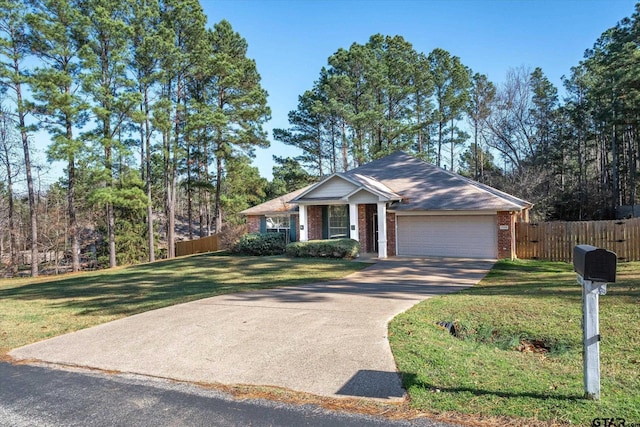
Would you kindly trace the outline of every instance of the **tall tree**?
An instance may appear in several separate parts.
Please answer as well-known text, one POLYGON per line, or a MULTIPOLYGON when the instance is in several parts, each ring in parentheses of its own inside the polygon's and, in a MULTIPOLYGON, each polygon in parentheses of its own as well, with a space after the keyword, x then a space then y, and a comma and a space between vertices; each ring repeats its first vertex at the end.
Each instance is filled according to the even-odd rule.
POLYGON ((367 76, 371 69, 374 59, 371 48, 354 42, 348 50, 340 49, 328 59, 330 67, 327 74, 326 84, 332 104, 332 108, 340 118, 342 130, 343 170, 349 169, 349 156, 353 161, 353 165, 358 166, 366 162, 368 158, 367 151, 367 130, 372 128, 371 121, 378 114, 373 106, 373 102, 371 90, 372 84, 367 82, 367 76))
POLYGON ((18 248, 16 223, 15 216, 13 182, 16 176, 14 165, 15 159, 15 148, 17 144, 14 132, 15 124, 11 119, 8 111, 5 111, 5 107, 0 102, 0 158, 6 177, 6 187, 3 192, 6 192, 7 206, 7 230, 9 234, 9 250, 10 254, 9 259, 9 270, 12 276, 16 275, 18 271, 18 261, 17 252, 18 248))
POLYGON ((84 38, 84 18, 68 0, 38 0, 33 2, 34 12, 27 17, 31 28, 30 43, 32 51, 44 66, 34 69, 31 88, 34 100, 39 102, 33 107, 52 137, 52 143, 48 151, 49 157, 54 160, 63 160, 67 162, 67 193, 68 237, 71 242, 72 271, 79 271, 80 267, 79 255, 80 251, 79 232, 77 224, 76 201, 76 159, 84 150, 83 142, 74 136, 74 128, 82 127, 86 120, 85 111, 88 107, 78 92, 80 84, 78 55, 79 47, 77 40, 84 38))
POLYGON ((453 169, 453 158, 454 144, 459 140, 455 137, 456 129, 455 122, 468 104, 470 84, 470 70, 462 64, 459 58, 440 48, 436 48, 429 54, 428 59, 434 84, 435 106, 434 116, 437 127, 437 138, 438 144, 436 164, 441 167, 443 157, 442 148, 446 140, 446 126, 450 124, 449 132, 451 136, 449 140, 451 147, 450 169, 453 169))
POLYGON ((536 148, 535 129, 532 118, 533 111, 530 70, 524 67, 508 70, 504 83, 497 92, 493 111, 486 123, 490 134, 488 141, 490 146, 498 151, 510 165, 507 169, 513 168, 522 170, 526 164, 527 160, 535 158, 536 148))
POLYGON ((415 134, 416 142, 415 153, 424 160, 431 160, 429 127, 432 123, 433 111, 432 97, 434 89, 433 79, 427 57, 422 53, 416 53, 415 58, 412 64, 412 78, 410 88, 412 92, 412 109, 415 119, 411 132, 415 134))
POLYGON ((139 104, 138 96, 132 90, 134 84, 127 72, 127 66, 129 62, 131 31, 130 21, 131 1, 109 0, 82 0, 79 4, 79 10, 87 19, 87 31, 79 41, 83 45, 79 54, 83 69, 82 80, 84 92, 90 96, 93 105, 92 109, 97 127, 85 136, 95 142, 102 152, 98 167, 102 171, 104 187, 96 190, 94 199, 105 205, 109 253, 109 267, 117 266, 116 231, 114 203, 119 195, 114 183, 118 165, 116 161, 120 151, 124 148, 121 138, 124 126, 135 106, 139 104))
POLYGON ((558 99, 557 90, 554 85, 550 82, 541 69, 538 67, 531 73, 530 80, 532 95, 531 100, 532 104, 531 117, 535 130, 536 148, 538 152, 537 159, 545 163, 549 162, 552 149, 553 142, 557 140, 554 127, 558 99))
POLYGON ((151 145, 153 130, 152 123, 152 91, 160 77, 159 63, 161 55, 158 49, 163 45, 160 21, 160 6, 158 0, 141 1, 134 4, 131 18, 133 49, 130 66, 135 76, 137 88, 141 95, 141 101, 138 112, 135 117, 139 127, 141 175, 144 182, 147 196, 147 211, 146 215, 148 255, 150 263, 155 261, 155 236, 152 190, 152 179, 151 145))
POLYGON ((323 127, 326 122, 326 111, 322 104, 321 89, 317 83, 312 91, 307 91, 298 98, 298 105, 297 110, 290 111, 288 115, 289 121, 291 128, 287 129, 273 129, 273 135, 274 139, 298 148, 302 150, 301 161, 319 175, 322 175, 326 168, 325 160, 329 157, 327 153, 327 148, 324 143, 325 136, 323 127))
POLYGON ((416 55, 412 45, 400 36, 384 36, 380 61, 383 65, 382 69, 385 73, 382 90, 382 105, 383 109, 382 130, 378 138, 378 145, 377 150, 372 150, 372 158, 378 158, 395 151, 408 149, 412 143, 409 124, 411 113, 410 107, 413 81, 415 68, 416 55))
POLYGON ((29 51, 27 23, 26 24, 27 8, 23 2, 0 0, 0 57, 6 58, 6 61, 0 61, 0 83, 4 89, 9 89, 15 96, 16 115, 22 142, 28 193, 30 234, 31 264, 31 275, 34 277, 38 276, 39 257, 38 252, 38 236, 37 207, 32 174, 31 151, 29 144, 29 134, 26 122, 26 118, 28 113, 25 102, 24 85, 29 82, 22 63, 26 58, 29 51))
POLYGON ((213 125, 213 138, 216 161, 216 190, 214 204, 214 215, 216 219, 216 232, 221 229, 223 217, 221 198, 226 163, 236 157, 238 151, 249 157, 253 157, 255 147, 268 147, 269 144, 262 126, 264 122, 270 118, 270 110, 267 104, 267 93, 260 85, 260 77, 254 60, 247 58, 247 43, 238 33, 233 30, 230 23, 224 20, 214 25, 214 30, 209 34, 213 58, 212 71, 209 86, 216 104, 216 119, 213 125))
POLYGON ((485 123, 491 113, 491 105, 494 99, 496 91, 495 86, 488 79, 486 75, 475 73, 472 79, 472 86, 468 111, 468 116, 473 128, 473 136, 474 140, 472 145, 471 156, 472 160, 470 163, 473 167, 473 174, 470 175, 476 180, 484 182, 484 167, 486 164, 483 155, 485 152, 482 148, 482 135, 485 127, 485 123))
POLYGON ((198 0, 183 1, 175 0, 165 0, 161 6, 162 37, 159 41, 162 54, 160 64, 162 70, 161 83, 161 92, 162 100, 158 103, 155 115, 157 124, 162 131, 165 198, 166 232, 169 258, 175 257, 175 222, 179 167, 185 147, 184 143, 188 98, 187 81, 198 60, 195 54, 201 54, 197 47, 206 39, 205 27, 206 19, 198 0))

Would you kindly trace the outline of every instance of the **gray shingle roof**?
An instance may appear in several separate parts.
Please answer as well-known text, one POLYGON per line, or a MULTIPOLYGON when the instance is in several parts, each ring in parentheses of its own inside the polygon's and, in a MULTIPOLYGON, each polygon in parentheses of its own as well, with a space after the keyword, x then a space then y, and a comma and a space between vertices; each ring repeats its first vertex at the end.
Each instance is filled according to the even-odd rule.
MULTIPOLYGON (((471 211, 475 210, 498 211, 518 211, 532 207, 531 203, 496 189, 427 163, 403 152, 397 152, 344 173, 335 174, 360 185, 375 194, 382 195, 391 200, 402 200, 391 205, 389 210, 398 211, 471 211)), ((315 186, 312 185, 240 212, 245 215, 261 215, 282 212, 291 212, 297 210, 297 205, 290 202, 301 195, 304 200, 304 194, 315 186)), ((322 182, 314 185, 322 185, 322 182)))
POLYGON ((282 213, 297 211, 298 207, 297 204, 290 203, 291 200, 301 194, 313 185, 309 185, 295 191, 273 199, 240 212, 242 215, 258 215, 282 213))
POLYGON ((397 152, 344 173, 350 175, 360 174, 372 177, 403 197, 402 202, 393 206, 392 210, 402 211, 411 210, 519 210, 529 208, 532 204, 509 194, 430 164, 416 158, 404 152, 397 152))

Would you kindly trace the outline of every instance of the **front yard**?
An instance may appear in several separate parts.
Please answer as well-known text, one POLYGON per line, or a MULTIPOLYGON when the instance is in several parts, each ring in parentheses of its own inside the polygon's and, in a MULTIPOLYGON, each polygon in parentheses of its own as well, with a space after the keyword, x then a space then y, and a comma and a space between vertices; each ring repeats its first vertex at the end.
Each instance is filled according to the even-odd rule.
MULTIPOLYGON (((389 325, 389 340, 410 399, 407 405, 390 405, 360 401, 354 404, 344 401, 337 407, 397 417, 433 415, 438 419, 469 423, 520 425, 576 424, 589 426, 595 418, 620 418, 628 424, 640 422, 640 262, 618 264, 618 282, 608 287, 607 295, 600 297, 602 396, 599 402, 583 400, 581 322, 581 290, 570 264, 535 261, 500 261, 479 285, 459 293, 428 299, 395 318, 389 325)), ((149 264, 94 273, 0 281, 0 358, 13 348, 144 311, 231 292, 296 285, 339 278, 367 266, 361 263, 323 259, 292 259, 280 256, 262 257, 244 257, 221 254, 205 254, 149 264)), ((300 402, 325 404, 306 397, 300 402)))
POLYGON ((535 261, 500 261, 479 285, 459 293, 424 301, 396 318, 390 323, 390 343, 414 409, 437 413, 470 414, 481 419, 505 422, 501 417, 523 417, 522 425, 529 425, 532 419, 550 422, 590 425, 595 417, 624 418, 628 424, 640 422, 640 262, 619 264, 617 284, 609 285, 607 295, 600 297, 601 367, 601 400, 597 402, 583 400, 581 305, 581 289, 570 264, 535 261), (457 337, 437 322, 454 325, 457 337))

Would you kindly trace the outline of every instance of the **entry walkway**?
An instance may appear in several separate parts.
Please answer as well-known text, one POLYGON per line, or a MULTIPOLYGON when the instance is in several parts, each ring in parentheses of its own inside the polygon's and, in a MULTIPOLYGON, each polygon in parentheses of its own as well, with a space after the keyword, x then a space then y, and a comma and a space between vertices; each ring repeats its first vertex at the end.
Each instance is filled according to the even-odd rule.
POLYGON ((404 393, 387 338, 387 322, 420 301, 435 295, 453 292, 475 284, 486 274, 493 264, 492 260, 394 258, 382 261, 338 281, 220 296, 151 311, 19 348, 8 354, 14 358, 132 373, 200 383, 245 384, 276 386, 323 396, 351 396, 397 400, 403 399, 404 393))

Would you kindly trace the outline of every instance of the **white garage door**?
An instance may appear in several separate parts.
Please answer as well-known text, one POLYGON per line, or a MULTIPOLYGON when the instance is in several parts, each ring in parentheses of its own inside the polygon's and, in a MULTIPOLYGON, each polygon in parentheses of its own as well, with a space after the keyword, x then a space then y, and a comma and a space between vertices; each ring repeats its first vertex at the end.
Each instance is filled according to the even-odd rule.
POLYGON ((495 215, 484 215, 480 216, 397 216, 398 255, 436 256, 480 258, 497 258, 497 221, 495 215))

